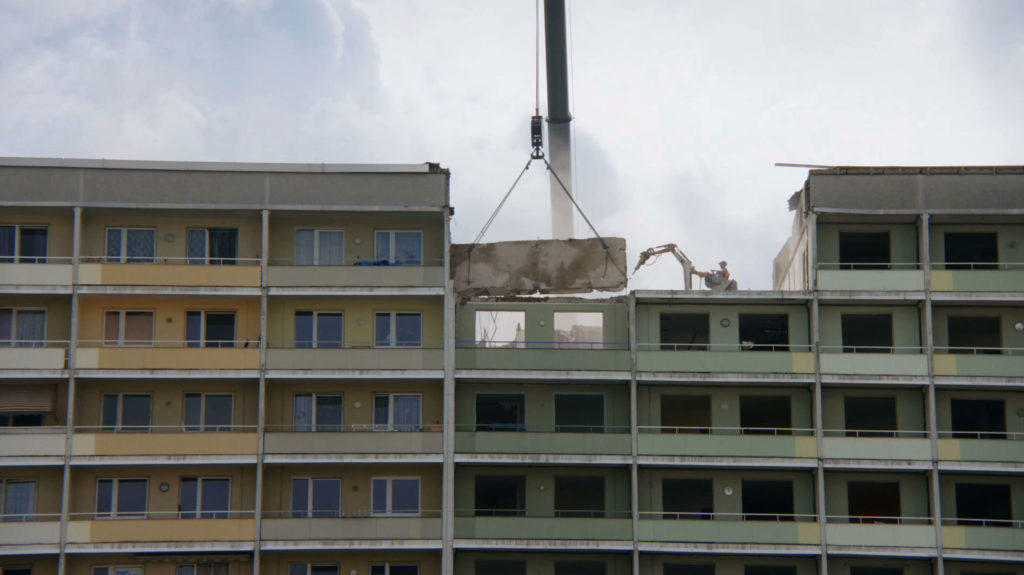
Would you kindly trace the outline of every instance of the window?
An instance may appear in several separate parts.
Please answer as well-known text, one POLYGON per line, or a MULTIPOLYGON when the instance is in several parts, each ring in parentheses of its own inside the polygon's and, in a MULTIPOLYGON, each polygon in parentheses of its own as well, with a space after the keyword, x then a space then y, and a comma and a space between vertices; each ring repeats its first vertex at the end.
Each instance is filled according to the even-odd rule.
POLYGON ((20 566, 16 567, 0 567, 0 574, 5 575, 32 575, 32 567, 28 566, 23 567, 20 566))
POLYGON ((149 431, 151 416, 151 396, 146 394, 115 393, 117 394, 104 394, 102 400, 102 411, 101 418, 103 431, 126 431, 130 432, 149 431))
POLYGON ((295 233, 295 265, 344 265, 344 255, 345 235, 343 230, 309 229, 297 229, 295 233))
POLYGON ((343 396, 339 394, 322 394, 310 393, 308 394, 295 394, 293 404, 293 430, 299 432, 307 432, 311 431, 324 432, 342 432, 343 418, 343 396))
POLYGON ((36 482, 31 480, 0 480, 0 492, 2 492, 2 500, 0 500, 0 520, 10 522, 28 521, 33 519, 36 511, 36 482))
POLYGON ((370 575, 419 575, 419 567, 415 564, 398 564, 388 563, 386 564, 374 564, 370 566, 370 575))
POLYGON ((479 559, 475 561, 474 572, 475 575, 526 575, 526 561, 522 560, 495 560, 491 559, 485 560, 479 559))
POLYGON ((998 244, 996 232, 946 232, 944 235, 945 269, 998 269, 998 244))
POLYGON ((230 478, 209 478, 183 477, 181 481, 179 507, 179 517, 184 519, 193 518, 230 518, 230 478))
POLYGON ((187 311, 186 316, 186 347, 235 347, 235 314, 230 312, 187 311))
POLYGON ((1012 525, 1011 519, 1012 509, 1010 484, 991 484, 955 483, 956 515, 959 525, 992 526, 1001 526, 1008 527, 1012 525))
POLYGON ((712 479, 703 479, 662 478, 662 508, 664 512, 663 517, 667 519, 712 519, 713 509, 713 494, 712 479))
MULTIPOLYGON (((865 566, 850 566, 850 575, 903 575, 903 567, 898 567, 865 566)), ((960 571, 962 575, 966 574, 962 571, 960 571)))
POLYGON ((234 265, 237 260, 238 229, 193 228, 187 230, 187 264, 234 265))
POLYGON ((505 476, 479 475, 475 478, 475 516, 525 516, 525 476, 505 476))
POLYGON ((138 347, 152 346, 154 338, 154 313, 150 311, 106 311, 104 315, 104 325, 103 346, 138 347))
POLYGON ((0 227, 0 263, 46 263, 48 248, 48 228, 37 226, 4 225, 0 227))
POLYGON ((422 231, 377 231, 375 235, 376 242, 375 251, 375 259, 377 263, 384 263, 396 265, 422 265, 422 231))
POLYGON ((96 506, 96 518, 145 518, 147 507, 148 479, 119 479, 97 479, 96 506))
POLYGON ((372 515, 420 515, 420 478, 372 478, 372 515))
POLYGON ((605 419, 604 394, 568 393, 555 393, 555 432, 595 433, 600 433, 604 432, 605 419))
POLYGON ((233 396, 229 394, 197 393, 185 393, 184 426, 186 431, 231 431, 233 415, 233 396))
POLYGON ((525 394, 499 394, 481 393, 476 395, 476 431, 525 431, 525 394))
POLYGON ((228 575, 229 571, 228 563, 220 562, 222 563, 196 563, 177 566, 176 575, 228 575))
POLYGON ((663 563, 663 575, 715 575, 715 564, 691 564, 669 563, 663 563))
POLYGON ((901 514, 901 506, 899 482, 895 481, 880 482, 850 481, 847 484, 848 513, 851 523, 897 523, 901 514))
POLYGON ((660 341, 662 350, 709 350, 709 314, 703 313, 660 313, 660 341))
POLYGON ((580 349, 600 349, 604 348, 603 312, 554 312, 554 338, 557 348, 580 349))
POLYGON ((788 435, 792 433, 790 397, 786 396, 740 396, 740 426, 744 434, 753 435, 788 435))
POLYGON ((292 484, 291 509, 293 518, 341 518, 341 478, 292 478, 292 484))
POLYGON ((41 427, 44 423, 46 414, 40 413, 18 413, 7 411, 9 412, 0 412, 0 427, 41 427))
POLYGON ((787 480, 753 480, 743 479, 742 484, 742 508, 745 520, 793 521, 794 503, 792 482, 787 480))
POLYGON ((155 229, 132 228, 107 228, 106 232, 105 263, 155 263, 155 229))
POLYGON ((374 431, 421 431, 421 395, 385 394, 376 394, 374 397, 373 426, 374 431))
POLYGON ((895 397, 856 397, 846 396, 844 400, 844 419, 847 436, 872 437, 894 437, 898 427, 895 397))
POLYGON ((797 570, 795 566, 787 565, 744 565, 744 575, 797 575, 797 570))
POLYGON ((422 346, 422 317, 420 313, 402 312, 377 312, 375 316, 375 347, 410 347, 417 348, 422 346))
POLYGON ((92 575, 143 575, 144 571, 142 566, 97 566, 92 568, 92 575))
POLYGON ((1001 318, 997 316, 949 316, 947 320, 949 353, 958 354, 1002 354, 1001 318))
POLYGON ((843 353, 893 353, 892 314, 841 314, 841 326, 843 353))
POLYGON ((295 347, 300 348, 333 348, 337 349, 343 347, 343 314, 339 312, 327 312, 295 311, 295 347))
POLYGON ((662 433, 691 433, 710 434, 712 424, 711 415, 711 397, 707 395, 661 395, 660 406, 662 433))
POLYGON ((500 348, 523 348, 525 341, 525 311, 519 311, 477 310, 475 314, 475 339, 478 345, 485 347, 500 348))
POLYGON ((951 399, 951 417, 952 429, 954 438, 1003 439, 1007 438, 1006 413, 1004 400, 968 399, 951 399))
POLYGON ((607 564, 605 561, 593 560, 575 560, 571 561, 556 561, 554 575, 605 575, 607 571, 607 564))
POLYGON ((840 269, 887 269, 891 261, 890 252, 890 241, 889 232, 839 232, 839 257, 840 269))
POLYGON ((289 567, 288 575, 339 575, 339 569, 337 565, 333 564, 290 564, 289 567))
POLYGON ((44 347, 46 343, 46 311, 30 309, 0 309, 0 347, 44 347))
POLYGON ((739 314, 739 336, 742 350, 767 351, 789 351, 788 314, 739 314))
POLYGON ((598 476, 570 476, 566 477, 555 477, 555 517, 578 517, 599 518, 605 516, 605 492, 604 477, 598 476))

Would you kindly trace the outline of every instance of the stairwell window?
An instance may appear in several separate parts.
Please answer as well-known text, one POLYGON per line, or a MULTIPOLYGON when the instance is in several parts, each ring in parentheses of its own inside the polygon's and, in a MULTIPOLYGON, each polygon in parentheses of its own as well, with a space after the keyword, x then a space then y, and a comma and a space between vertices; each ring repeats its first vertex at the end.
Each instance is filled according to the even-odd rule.
POLYGON ((146 518, 148 499, 148 479, 113 478, 111 479, 97 479, 95 516, 100 519, 146 518))
POLYGON ((0 480, 0 492, 2 492, 2 499, 0 499, 0 521, 11 522, 31 521, 36 511, 36 482, 32 480, 12 480, 0 480))
POLYGON ((103 345, 117 347, 148 347, 153 345, 154 337, 154 311, 136 311, 118 310, 116 311, 106 311, 104 315, 103 345))
POLYGON ((420 512, 420 478, 372 478, 372 514, 379 516, 418 516, 420 512))
POLYGON ((237 263, 238 253, 238 229, 192 228, 187 230, 187 263, 193 265, 233 265, 237 263))
POLYGON ((326 394, 308 393, 308 394, 295 394, 293 405, 293 429, 297 432, 342 432, 343 420, 343 396, 339 394, 326 394))
POLYGON ((341 518, 342 480, 339 478, 301 477, 292 479, 291 511, 291 518, 341 518))
POLYGON ((107 228, 105 236, 105 263, 155 263, 156 230, 151 228, 107 228))
POLYGON ((225 519, 230 517, 230 478, 184 477, 181 480, 179 495, 179 517, 183 519, 193 518, 220 518, 225 519))
POLYGON ((116 394, 104 394, 102 400, 102 411, 101 418, 103 431, 142 432, 149 431, 151 419, 151 395, 144 394, 114 393, 116 394))
POLYGON ((395 231, 384 230, 375 232, 375 262, 380 264, 403 265, 423 265, 422 244, 422 231, 395 231))
POLYGON ((46 341, 46 309, 16 309, 9 308, 0 310, 0 347, 45 347, 46 341))
POLYGON ((199 431, 216 432, 232 430, 233 408, 233 396, 229 394, 205 393, 185 393, 184 426, 185 431, 199 431))
POLYGON ((0 263, 46 263, 48 248, 48 228, 44 226, 0 225, 0 263))
POLYGON ((400 347, 417 348, 422 347, 422 314, 414 312, 377 312, 375 316, 375 347, 400 347))
POLYGON ((343 312, 295 311, 295 348, 330 348, 339 349, 343 347, 343 312))
POLYGON ((296 229, 295 234, 295 265, 305 266, 318 265, 336 266, 344 264, 344 256, 345 234, 343 230, 329 229, 296 229))

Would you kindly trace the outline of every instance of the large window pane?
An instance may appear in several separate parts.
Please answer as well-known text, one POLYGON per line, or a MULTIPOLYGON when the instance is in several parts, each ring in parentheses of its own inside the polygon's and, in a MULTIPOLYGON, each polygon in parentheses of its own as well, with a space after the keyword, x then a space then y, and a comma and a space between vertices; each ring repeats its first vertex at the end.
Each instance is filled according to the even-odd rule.
POLYGON ((313 265, 314 261, 314 230, 309 229, 295 230, 295 265, 313 265))
POLYGON ((391 248, 391 242, 390 244, 391 234, 388 232, 382 232, 378 231, 375 235, 375 259, 379 262, 386 262, 390 260, 391 248))
POLYGON ((15 259, 16 226, 0 226, 0 263, 13 263, 15 259))
POLYGON ((378 347, 387 347, 391 345, 391 314, 387 313, 377 313, 375 316, 375 345, 378 347))
POLYGON ((108 515, 112 512, 113 498, 113 480, 106 479, 97 481, 96 506, 96 511, 97 515, 108 515))
POLYGON ((387 479, 372 479, 372 510, 374 513, 381 514, 387 513, 388 506, 387 479))
POLYGON ((12 347, 14 336, 13 332, 14 320, 14 311, 11 309, 0 309, 0 347, 12 347))
POLYGON ((339 230, 323 230, 318 232, 318 265, 342 265, 344 262, 344 232, 339 230))
POLYGON ((401 431, 419 431, 421 424, 421 411, 420 406, 421 398, 417 395, 402 395, 398 396, 394 396, 394 429, 401 431))
POLYGON ((234 347, 235 329, 235 315, 232 313, 206 313, 205 340, 206 347, 234 347))
POLYGON ((186 335, 187 347, 201 347, 202 343, 202 328, 203 314, 199 311, 188 311, 186 314, 186 335))
POLYGON ((481 431, 525 431, 525 394, 485 394, 481 393, 476 396, 476 430, 481 431))
POLYGON ((210 257, 209 263, 215 265, 235 265, 237 256, 237 230, 233 229, 208 229, 210 257))
POLYGON ((149 395, 123 395, 122 400, 121 429, 128 431, 147 431, 149 427, 151 419, 151 403, 149 395))
POLYGON ((204 423, 206 431, 231 431, 233 409, 233 398, 230 394, 205 395, 205 416, 204 423))
POLYGON ((604 431, 604 396, 600 394, 555 394, 555 415, 556 431, 563 432, 592 433, 600 433, 604 431))
POLYGON ((119 263, 121 260, 122 248, 121 244, 122 234, 122 229, 118 228, 110 228, 106 230, 106 263, 119 263))
POLYGON ((313 312, 301 312, 297 311, 295 314, 295 348, 309 348, 313 347, 313 312))
POLYGON ((144 516, 146 511, 147 493, 147 488, 148 482, 143 479, 135 479, 125 480, 123 479, 118 481, 117 512, 118 516, 144 516))
POLYGON ((206 264, 206 229, 189 229, 187 233, 187 264, 206 264))
POLYGON ((396 345, 399 347, 420 347, 422 343, 421 324, 421 315, 417 313, 398 313, 396 316, 396 345))
POLYGON ((198 509, 198 497, 199 483, 197 478, 183 478, 180 485, 179 504, 179 516, 182 518, 196 518, 198 509))
POLYGON ((139 229, 128 229, 126 232, 126 261, 130 263, 153 263, 155 254, 155 230, 139 229))
POLYGON ((340 517, 341 503, 341 487, 339 479, 313 479, 313 504, 312 515, 316 518, 327 518, 340 517))
POLYGON ((316 398, 316 430, 320 432, 338 432, 342 430, 342 395, 318 395, 316 398))
POLYGON ((20 235, 19 261, 22 263, 46 263, 48 235, 48 230, 45 228, 21 228, 20 235))
POLYGON ((25 521, 31 519, 31 515, 35 512, 36 505, 35 500, 36 485, 34 481, 7 481, 4 494, 4 521, 25 521))
POLYGON ((343 335, 342 329, 343 321, 343 317, 341 313, 319 313, 317 316, 317 347, 322 348, 341 348, 343 335))
POLYGON ((185 399, 185 404, 184 423, 186 431, 200 431, 202 420, 202 395, 197 393, 195 394, 186 394, 185 399))
POLYGON ((392 513, 404 514, 419 513, 419 479, 394 479, 392 482, 392 513))
POLYGON ((307 517, 308 513, 309 495, 309 480, 305 478, 292 478, 292 485, 291 507, 293 518, 300 518, 307 517))
POLYGON ((397 264, 404 265, 422 265, 422 233, 418 232, 395 232, 395 258, 397 264))
POLYGON ((17 314, 16 329, 16 338, 18 347, 45 347, 45 334, 46 314, 45 310, 18 310, 17 314))
POLYGON ((390 396, 386 395, 378 395, 374 397, 374 407, 373 420, 375 428, 383 427, 383 429, 387 429, 387 427, 390 423, 390 396))
POLYGON ((223 479, 211 479, 207 478, 202 480, 202 518, 228 518, 229 514, 228 512, 230 505, 230 480, 225 478, 223 479))
POLYGON ((103 396, 102 401, 101 420, 102 418, 102 429, 105 431, 113 431, 117 429, 118 419, 118 414, 119 396, 114 394, 108 394, 103 396))

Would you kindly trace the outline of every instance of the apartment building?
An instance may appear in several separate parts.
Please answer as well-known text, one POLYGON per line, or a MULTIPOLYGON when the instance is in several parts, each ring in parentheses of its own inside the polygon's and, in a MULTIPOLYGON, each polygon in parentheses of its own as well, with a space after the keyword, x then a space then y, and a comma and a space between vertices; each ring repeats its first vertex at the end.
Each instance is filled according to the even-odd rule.
POLYGON ((0 573, 116 575, 434 575, 1024 575, 1024 372, 1024 168, 842 168, 813 171, 794 199, 794 233, 776 259, 774 291, 643 290, 605 299, 464 296, 448 283, 448 173, 434 165, 394 166, 201 164, 8 159, 0 162, 0 472, 4 492, 0 539, 0 573))

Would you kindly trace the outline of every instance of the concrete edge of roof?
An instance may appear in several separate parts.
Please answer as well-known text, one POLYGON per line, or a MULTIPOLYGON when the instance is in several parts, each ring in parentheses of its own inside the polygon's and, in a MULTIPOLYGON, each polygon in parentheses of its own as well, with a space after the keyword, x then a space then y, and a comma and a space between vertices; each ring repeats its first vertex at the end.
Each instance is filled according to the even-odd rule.
POLYGON ((973 166, 838 166, 811 168, 808 174, 815 175, 965 175, 1019 175, 1024 174, 1024 166, 1014 165, 977 165, 973 166))
POLYGON ((73 158, 21 157, 0 157, 0 167, 44 167, 100 169, 153 170, 242 172, 313 173, 448 173, 447 169, 434 162, 426 162, 421 164, 315 163, 234 162, 172 161, 73 158))

